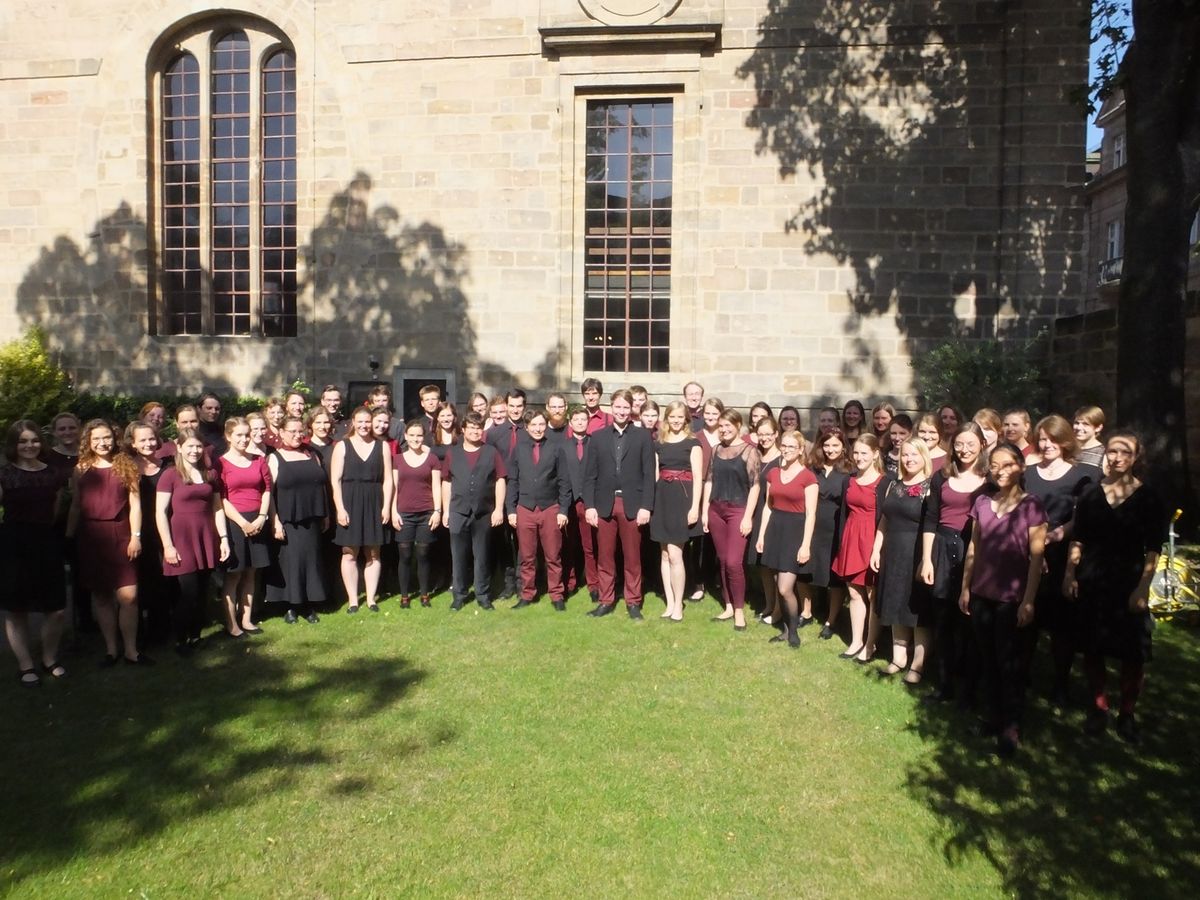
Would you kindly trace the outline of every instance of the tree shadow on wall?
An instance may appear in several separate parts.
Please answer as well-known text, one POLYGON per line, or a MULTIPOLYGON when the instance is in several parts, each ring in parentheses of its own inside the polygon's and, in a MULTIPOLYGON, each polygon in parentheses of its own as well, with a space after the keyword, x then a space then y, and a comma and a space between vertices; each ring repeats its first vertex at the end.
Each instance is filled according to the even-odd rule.
MULTIPOLYGON (((148 225, 125 203, 97 222, 85 247, 63 234, 42 250, 18 288, 17 310, 23 326, 42 325, 48 333, 51 349, 77 382, 92 388, 159 388, 232 390, 231 363, 251 359, 262 366, 254 391, 272 395, 297 379, 316 385, 369 375, 368 357, 379 360, 381 377, 389 378, 393 367, 448 367, 456 370, 459 386, 478 379, 503 391, 516 383, 513 373, 499 363, 480 358, 465 285, 469 282, 468 249, 431 221, 410 222, 392 205, 371 206, 372 179, 361 171, 330 201, 327 211, 298 251, 307 280, 299 285, 302 320, 297 337, 262 339, 264 343, 231 337, 224 353, 195 350, 190 338, 159 337, 147 334, 148 225), (307 296, 312 296, 311 317, 305 314, 307 296)), ((529 349, 538 389, 553 387, 560 347, 529 349)))
POLYGON ((1000 153, 1000 134, 1013 132, 1004 120, 1005 74, 1018 61, 1005 56, 1005 4, 967 4, 942 1, 772 0, 759 26, 758 44, 737 75, 754 83, 758 99, 745 124, 758 133, 757 152, 776 156, 781 175, 809 191, 785 225, 808 256, 828 257, 852 271, 853 286, 845 290, 844 332, 853 347, 841 370, 843 384, 866 391, 886 376, 887 356, 910 356, 948 337, 1032 336, 1031 316, 1055 313, 1059 299, 1071 289, 1064 277, 1052 283, 1046 272, 1064 270, 1063 258, 1047 259, 1056 229, 1082 227, 1079 209, 1062 209, 1062 183, 1016 191, 999 180, 1020 161, 1000 153), (868 320, 892 316, 903 343, 897 355, 878 339, 868 320))
MULTIPOLYGON (((366 373, 369 354, 379 360, 381 377, 388 378, 394 367, 447 367, 455 370, 459 386, 478 380, 505 390, 516 383, 512 372, 496 362, 481 358, 465 286, 470 280, 467 248, 430 221, 409 222, 392 205, 371 206, 372 178, 361 170, 330 202, 325 215, 313 231, 308 245, 299 251, 311 270, 309 281, 316 310, 313 384, 356 370, 366 373)), ((548 369, 552 381, 558 347, 546 352, 539 369, 539 382, 548 369)))
MULTIPOLYGON (((125 202, 96 222, 84 246, 65 235, 58 236, 51 247, 42 247, 37 260, 29 267, 17 291, 17 311, 23 328, 40 325, 47 334, 50 350, 76 381, 99 387, 121 387, 130 368, 143 385, 188 385, 190 363, 182 346, 160 343, 146 333, 146 297, 147 225, 125 202)), ((231 386, 219 370, 207 374, 207 385, 225 391, 231 386)))

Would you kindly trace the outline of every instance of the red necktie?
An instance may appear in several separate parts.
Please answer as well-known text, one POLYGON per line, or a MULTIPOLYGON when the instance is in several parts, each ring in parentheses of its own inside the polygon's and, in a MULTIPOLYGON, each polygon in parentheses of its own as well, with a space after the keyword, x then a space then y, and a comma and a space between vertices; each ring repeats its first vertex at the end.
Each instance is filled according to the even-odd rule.
POLYGON ((511 427, 509 448, 508 451, 508 456, 511 458, 517 442, 517 427, 514 423, 511 427))
POLYGON ((584 443, 581 439, 577 439, 577 460, 581 461, 583 457, 584 451, 584 443))
POLYGON ((532 452, 533 462, 535 466, 539 464, 540 454, 540 442, 536 442, 538 443, 534 443, 532 452))

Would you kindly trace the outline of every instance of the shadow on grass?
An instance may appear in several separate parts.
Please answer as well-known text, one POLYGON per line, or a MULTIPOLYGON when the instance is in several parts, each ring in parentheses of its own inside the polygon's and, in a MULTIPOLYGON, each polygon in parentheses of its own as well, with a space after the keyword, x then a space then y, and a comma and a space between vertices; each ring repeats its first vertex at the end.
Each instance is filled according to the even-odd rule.
MULTIPOLYGON (((1168 622, 1156 634, 1155 661, 1148 668, 1147 689, 1138 706, 1143 738, 1138 748, 1123 743, 1111 732, 1098 738, 1082 734, 1083 709, 1074 708, 1056 715, 1044 702, 1029 703, 1025 742, 1017 760, 1001 764, 991 752, 991 743, 973 735, 974 720, 921 704, 913 727, 927 742, 928 752, 909 774, 908 790, 942 817, 951 831, 942 851, 950 864, 971 851, 983 854, 1002 875, 1007 891, 1015 896, 1190 897, 1200 880, 1200 847, 1195 820, 1200 804, 1200 747, 1195 724, 1200 718, 1200 685, 1194 675, 1200 663, 1200 634, 1168 622)), ((1115 665, 1110 665, 1110 700, 1116 695, 1115 665)))
MULTIPOLYGON (((69 680, 34 691, 5 691, 6 710, 0 729, 6 759, 0 836, 5 858, 0 871, 0 894, 9 893, 24 880, 84 855, 98 855, 135 845, 212 811, 253 805, 288 783, 307 777, 329 779, 328 796, 359 794, 373 789, 370 781, 358 776, 339 778, 342 752, 324 747, 320 736, 387 711, 406 698, 427 674, 399 658, 344 657, 333 663, 321 658, 319 648, 287 647, 288 661, 271 657, 269 645, 248 647, 246 642, 219 642, 212 638, 193 661, 165 660, 154 670, 142 671, 123 666, 103 673, 87 671, 87 661, 75 660, 69 680)), ((388 751, 397 758, 419 753, 427 744, 410 739, 388 751)), ((444 742, 455 736, 442 727, 427 743, 444 742)))

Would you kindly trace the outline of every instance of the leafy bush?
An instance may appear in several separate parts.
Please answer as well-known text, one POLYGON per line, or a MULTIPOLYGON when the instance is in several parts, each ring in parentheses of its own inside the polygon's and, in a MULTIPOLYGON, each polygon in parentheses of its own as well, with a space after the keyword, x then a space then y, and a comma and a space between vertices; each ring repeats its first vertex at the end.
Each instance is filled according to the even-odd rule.
MULTIPOLYGON (((197 397, 193 395, 161 394, 105 394, 79 393, 70 398, 65 407, 77 415, 83 423, 96 417, 111 422, 120 427, 138 418, 142 407, 149 402, 159 403, 167 410, 168 422, 164 429, 164 437, 174 436, 171 414, 181 405, 195 405, 197 397)), ((252 411, 261 410, 266 402, 265 398, 253 395, 239 396, 219 396, 222 406, 222 420, 234 416, 241 416, 252 411)))
POLYGON ((1026 408, 1034 418, 1047 407, 1047 391, 1044 378, 1044 346, 1040 335, 1030 340, 948 340, 913 358, 910 364, 915 371, 918 399, 924 409, 935 409, 943 403, 953 404, 969 416, 984 406, 996 408, 1002 414, 1007 408, 1026 408))
POLYGON ((43 425, 62 409, 69 396, 69 378, 48 356, 44 332, 35 327, 27 330, 23 336, 0 346, 0 428, 6 430, 9 424, 21 418, 29 418, 43 425))

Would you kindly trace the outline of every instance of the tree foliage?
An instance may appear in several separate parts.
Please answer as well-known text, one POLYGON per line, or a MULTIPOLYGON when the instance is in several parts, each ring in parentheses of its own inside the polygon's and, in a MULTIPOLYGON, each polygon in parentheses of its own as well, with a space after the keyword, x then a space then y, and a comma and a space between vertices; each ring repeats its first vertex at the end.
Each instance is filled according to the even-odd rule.
POLYGON ((67 374, 48 356, 45 333, 36 327, 30 327, 21 337, 0 346, 0 427, 6 429, 11 422, 26 417, 43 425, 63 407, 69 395, 69 380, 67 374))
POLYGON ((924 409, 934 409, 945 403, 953 404, 968 416, 985 406, 1003 409, 1019 407, 1035 413, 1047 409, 1044 369, 1044 345, 1039 338, 1027 341, 1003 340, 962 341, 950 340, 940 343, 929 352, 915 356, 910 364, 914 369, 918 399, 924 409))

